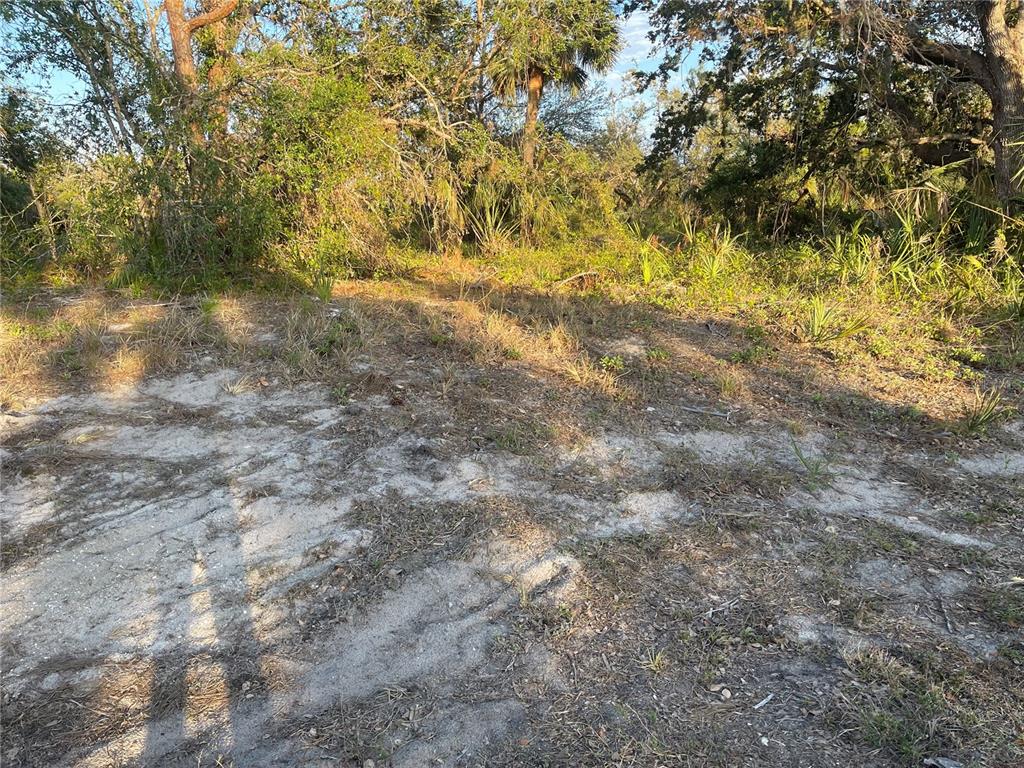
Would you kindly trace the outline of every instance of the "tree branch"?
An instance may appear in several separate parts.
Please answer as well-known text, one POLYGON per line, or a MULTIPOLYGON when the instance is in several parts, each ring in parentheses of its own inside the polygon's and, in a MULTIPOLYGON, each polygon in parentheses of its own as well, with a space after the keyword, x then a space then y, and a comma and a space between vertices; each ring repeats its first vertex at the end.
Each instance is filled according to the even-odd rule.
POLYGON ((195 17, 189 21, 187 25, 190 33, 194 32, 201 28, 224 19, 238 6, 240 0, 224 0, 220 4, 208 11, 195 17))
POLYGON ((993 85, 984 56, 969 46, 949 43, 942 43, 919 36, 912 36, 904 49, 899 51, 904 58, 914 64, 946 66, 957 71, 989 92, 993 85))

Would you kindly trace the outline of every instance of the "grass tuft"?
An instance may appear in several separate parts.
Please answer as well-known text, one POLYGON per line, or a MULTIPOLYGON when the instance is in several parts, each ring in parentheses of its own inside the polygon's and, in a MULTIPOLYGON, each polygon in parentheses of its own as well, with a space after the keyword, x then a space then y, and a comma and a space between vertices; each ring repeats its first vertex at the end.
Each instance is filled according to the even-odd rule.
POLYGON ((976 388, 974 402, 970 404, 959 424, 960 431, 967 435, 976 436, 985 434, 988 428, 1000 420, 1009 410, 1004 404, 1003 395, 1000 389, 991 389, 984 392, 976 388))

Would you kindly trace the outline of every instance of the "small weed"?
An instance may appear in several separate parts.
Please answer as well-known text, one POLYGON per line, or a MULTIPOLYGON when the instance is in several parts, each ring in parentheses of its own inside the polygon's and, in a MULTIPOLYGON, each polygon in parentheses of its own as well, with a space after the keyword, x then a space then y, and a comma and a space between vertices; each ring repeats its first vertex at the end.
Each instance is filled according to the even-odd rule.
POLYGON ((206 321, 212 320, 214 315, 217 311, 221 303, 218 298, 211 296, 205 296, 200 299, 199 306, 202 317, 206 321))
POLYGON ((450 363, 442 364, 442 375, 440 381, 440 392, 441 396, 446 398, 457 380, 457 371, 454 365, 450 363))
POLYGON ((742 379, 732 372, 724 369, 714 380, 718 388, 720 396, 724 398, 731 398, 740 395, 744 390, 744 385, 742 379))
POLYGON ((1018 644, 1014 645, 1010 644, 1001 645, 997 652, 998 656, 1006 660, 1010 663, 1016 666, 1024 667, 1024 644, 1018 644))
POLYGON ((974 367, 981 368, 985 367, 986 361, 986 357, 984 353, 969 347, 954 347, 948 351, 947 356, 952 360, 974 367))
POLYGON ((73 348, 65 348, 56 353, 54 361, 58 370, 63 378, 69 379, 85 370, 85 364, 79 351, 73 348))
POLYGON ((518 602, 520 610, 524 610, 530 606, 530 591, 524 582, 520 582, 517 586, 518 592, 518 602))
POLYGON ((352 353, 364 343, 359 325, 353 317, 334 318, 328 313, 315 307, 302 307, 288 317, 286 327, 286 358, 290 366, 298 372, 306 376, 319 375, 338 360, 347 361, 352 353))
POLYGON ((663 650, 658 650, 650 649, 644 654, 640 660, 641 667, 650 671, 655 674, 662 674, 667 670, 668 664, 667 658, 663 650))
POLYGON ((910 663, 895 657, 885 650, 872 648, 860 648, 843 656, 857 681, 856 685, 848 689, 840 704, 851 719, 855 730, 866 743, 889 752, 908 765, 920 765, 923 758, 955 748, 958 741, 976 725, 976 715, 962 697, 966 695, 965 682, 955 671, 941 666, 941 658, 923 658, 910 663))
POLYGON ((871 356, 880 359, 892 358, 898 354, 898 348, 895 342, 891 338, 880 333, 876 333, 870 339, 867 344, 867 350, 871 356))
POLYGON ((1008 410, 1003 404, 1002 392, 996 388, 983 392, 979 388, 975 394, 975 401, 969 408, 959 422, 960 431, 968 435, 976 436, 984 434, 990 426, 1000 419, 1008 410))
POLYGON ((743 334, 745 339, 755 344, 766 344, 769 338, 768 334, 764 327, 760 325, 754 324, 744 329, 743 334))
POLYGON ((531 420, 525 420, 512 423, 490 435, 491 440, 500 448, 514 454, 521 455, 528 455, 536 452, 544 442, 550 440, 553 434, 551 429, 545 425, 531 420))
POLYGON ((881 552, 913 555, 920 551, 921 545, 920 540, 912 535, 906 533, 899 529, 884 523, 879 522, 868 525, 863 532, 863 539, 873 547, 881 552))
POLYGON ((922 424, 926 422, 927 418, 927 414, 917 405, 909 405, 898 408, 895 412, 895 416, 900 422, 908 424, 922 424))
POLYGON ((39 342, 49 342, 72 336, 75 331, 75 325, 65 320, 61 319, 50 323, 14 323, 6 324, 4 329, 11 339, 27 339, 39 342))
POLYGON ((990 513, 987 509, 985 510, 968 510, 963 513, 963 519, 966 524, 972 526, 980 526, 989 524, 995 521, 998 516, 990 513))
POLYGON ((754 364, 774 357, 774 350, 766 345, 758 344, 754 344, 742 350, 732 353, 729 358, 731 362, 737 363, 754 364))
POLYGON ((792 433, 791 436, 791 443, 795 454, 799 462, 803 467, 806 473, 805 481, 809 490, 816 491, 829 485, 831 481, 831 475, 828 469, 828 460, 824 457, 815 458, 807 456, 800 447, 792 433))
POLYGON ((426 325, 427 341, 433 346, 438 347, 442 347, 452 342, 455 337, 444 318, 436 314, 430 314, 426 316, 426 325))
POLYGON ((255 385, 253 381, 247 376, 243 376, 233 381, 223 384, 222 389, 225 393, 236 396, 248 393, 254 391, 255 385))
POLYGON ((428 336, 428 340, 430 344, 436 347, 440 347, 444 346, 450 342, 452 338, 449 334, 440 332, 431 332, 428 336))
POLYGON ((623 359, 620 355, 606 355, 600 359, 599 364, 602 370, 612 373, 619 373, 625 371, 625 363, 623 359))
POLYGON ((344 322, 333 322, 327 326, 326 332, 311 347, 317 355, 324 357, 328 357, 337 349, 341 346, 354 329, 344 322))
POLYGON ((581 353, 577 358, 565 364, 565 373, 573 382, 582 387, 593 388, 607 395, 615 396, 618 392, 615 376, 595 364, 586 353, 581 353))
POLYGON ((347 384, 342 383, 335 386, 330 390, 331 396, 334 401, 340 404, 344 404, 348 402, 350 398, 349 393, 349 389, 347 384))
POLYGON ((980 603, 984 616, 1001 629, 1012 631, 1020 630, 1024 625, 1024 588, 1010 586, 1001 588, 990 588, 982 591, 980 595, 980 603))
POLYGON ((651 363, 658 363, 667 362, 670 358, 669 352, 660 347, 652 347, 646 350, 646 358, 651 363))
POLYGON ((315 296, 323 303, 328 303, 331 299, 333 294, 334 276, 327 272, 320 272, 311 277, 311 288, 315 296))
POLYGON ((650 286, 656 278, 659 270, 659 266, 656 260, 656 255, 651 247, 645 247, 640 258, 641 278, 644 286, 650 286))

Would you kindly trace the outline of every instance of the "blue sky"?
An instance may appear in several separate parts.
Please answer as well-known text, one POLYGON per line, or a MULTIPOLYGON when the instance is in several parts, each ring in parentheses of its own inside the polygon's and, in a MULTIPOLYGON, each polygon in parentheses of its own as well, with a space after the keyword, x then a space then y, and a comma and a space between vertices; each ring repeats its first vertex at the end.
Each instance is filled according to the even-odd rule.
MULTIPOLYGON (((656 47, 648 38, 650 23, 647 15, 639 12, 622 20, 620 28, 621 49, 613 70, 597 80, 604 83, 615 98, 610 106, 612 112, 639 104, 648 107, 648 111, 640 124, 642 131, 649 136, 655 126, 656 118, 655 114, 656 94, 653 90, 643 94, 636 94, 630 86, 629 75, 633 71, 654 72, 661 62, 662 56, 656 47)), ((697 60, 697 51, 693 51, 683 57, 680 70, 671 77, 667 85, 674 88, 681 88, 697 60)))

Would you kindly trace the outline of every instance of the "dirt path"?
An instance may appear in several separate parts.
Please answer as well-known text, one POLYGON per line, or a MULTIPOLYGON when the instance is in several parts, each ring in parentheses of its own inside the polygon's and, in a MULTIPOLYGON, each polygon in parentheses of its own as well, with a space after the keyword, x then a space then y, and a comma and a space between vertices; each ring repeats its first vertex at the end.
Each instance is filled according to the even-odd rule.
POLYGON ((704 412, 676 398, 653 399, 626 415, 597 411, 570 440, 553 440, 544 422, 543 388, 481 386, 469 400, 453 401, 429 365, 395 368, 372 388, 340 398, 326 387, 261 381, 244 372, 202 363, 114 391, 93 390, 55 398, 3 418, 4 765, 728 765, 919 765, 925 757, 1004 767, 1024 759, 1024 647, 1020 633, 1021 588, 1007 584, 1024 573, 1021 500, 1022 423, 1003 427, 998 442, 967 456, 855 434, 787 427, 772 420, 704 412), (517 415, 511 428, 488 421, 497 409, 517 415))

